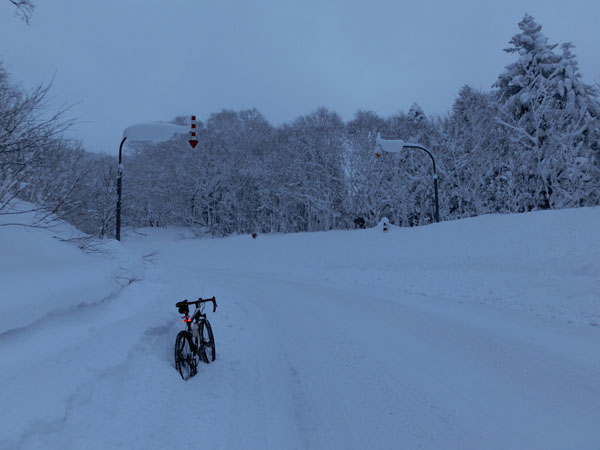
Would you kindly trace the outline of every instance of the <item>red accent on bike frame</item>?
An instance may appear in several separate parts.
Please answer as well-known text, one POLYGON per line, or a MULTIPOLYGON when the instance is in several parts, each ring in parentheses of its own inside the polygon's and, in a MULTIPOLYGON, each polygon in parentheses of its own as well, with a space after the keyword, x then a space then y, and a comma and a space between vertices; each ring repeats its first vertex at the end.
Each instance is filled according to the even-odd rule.
POLYGON ((189 318, 189 316, 185 316, 182 320, 182 322, 192 322, 192 320, 193 319, 189 318))

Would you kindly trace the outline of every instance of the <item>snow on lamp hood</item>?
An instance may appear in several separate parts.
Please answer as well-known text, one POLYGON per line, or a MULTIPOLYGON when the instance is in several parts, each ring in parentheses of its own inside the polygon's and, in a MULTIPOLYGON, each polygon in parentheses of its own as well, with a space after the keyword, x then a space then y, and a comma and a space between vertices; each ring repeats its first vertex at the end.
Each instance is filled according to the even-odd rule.
POLYGON ((133 141, 166 141, 172 138, 176 134, 187 134, 190 130, 188 127, 166 123, 155 122, 157 123, 145 123, 133 125, 125 129, 123 133, 123 137, 133 141))
POLYGON ((399 153, 405 148, 417 147, 419 148, 423 146, 413 143, 409 143, 402 140, 381 139, 379 132, 376 137, 376 144, 381 147, 383 151, 393 153, 399 153))
POLYGON ((376 143, 386 152, 396 153, 400 153, 405 145, 405 142, 402 140, 393 140, 381 139, 379 132, 376 138, 376 143))

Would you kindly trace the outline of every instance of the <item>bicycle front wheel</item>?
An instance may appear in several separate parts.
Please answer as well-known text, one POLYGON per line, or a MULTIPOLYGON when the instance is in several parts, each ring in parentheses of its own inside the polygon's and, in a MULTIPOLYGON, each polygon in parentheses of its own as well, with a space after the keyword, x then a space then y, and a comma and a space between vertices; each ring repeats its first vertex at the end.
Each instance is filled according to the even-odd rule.
POLYGON ((193 349, 192 336, 188 331, 180 331, 176 338, 174 351, 175 365, 176 370, 179 372, 183 380, 187 380, 196 374, 197 370, 197 364, 193 349))
POLYGON ((211 326, 208 319, 203 320, 201 325, 199 337, 201 341, 199 346, 200 350, 200 356, 204 363, 209 363, 214 361, 216 357, 215 344, 214 338, 211 326))

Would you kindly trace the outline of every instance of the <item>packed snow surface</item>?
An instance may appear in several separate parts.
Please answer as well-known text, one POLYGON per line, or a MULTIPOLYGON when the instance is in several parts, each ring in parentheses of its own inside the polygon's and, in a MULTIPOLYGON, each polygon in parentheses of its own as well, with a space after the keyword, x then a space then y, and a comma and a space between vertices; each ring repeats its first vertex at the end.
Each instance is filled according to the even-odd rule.
POLYGON ((56 231, 0 225, 0 449, 174 449, 178 448, 259 449, 600 449, 600 207, 502 216, 487 216, 408 229, 364 230, 194 239, 186 229, 148 229, 129 232, 121 243, 106 242, 103 253, 87 254, 55 238, 56 231), (174 302, 216 295, 219 309, 208 313, 216 338, 217 361, 200 367, 198 375, 185 383, 173 367, 173 342, 182 325, 174 302))

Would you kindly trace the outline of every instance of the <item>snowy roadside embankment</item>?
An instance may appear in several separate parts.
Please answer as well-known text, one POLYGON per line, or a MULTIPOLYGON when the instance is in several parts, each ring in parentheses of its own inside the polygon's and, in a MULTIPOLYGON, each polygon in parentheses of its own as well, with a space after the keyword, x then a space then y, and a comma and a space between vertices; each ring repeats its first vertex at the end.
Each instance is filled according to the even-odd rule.
MULTIPOLYGON (((32 439, 43 448, 51 448, 36 440, 36 436, 52 430, 65 419, 71 404, 96 382, 99 373, 111 365, 126 362, 130 349, 126 338, 122 339, 125 344, 121 349, 112 339, 119 339, 123 332, 118 312, 123 306, 112 309, 110 304, 123 298, 127 287, 130 291, 144 276, 146 265, 142 255, 135 255, 116 241, 87 241, 85 235, 64 222, 54 221, 50 227, 43 227, 3 224, 18 222, 9 216, 0 216, 0 387, 0 403, 2 410, 0 417, 0 449, 19 448, 21 440, 32 439), (107 309, 117 311, 110 321, 99 313, 107 309), (84 252, 78 247, 85 239, 89 249, 84 252), (97 344, 103 346, 100 351, 95 348, 97 344)), ((17 221, 28 225, 37 223, 33 214, 20 214, 17 221)), ((72 448, 67 441, 62 448, 72 448)))
MULTIPOLYGON (((95 303, 116 294, 123 284, 127 284, 132 276, 129 269, 131 256, 117 244, 110 242, 101 243, 97 252, 85 253, 74 244, 64 242, 60 240, 82 237, 82 234, 67 224, 58 222, 51 228, 40 228, 15 225, 1 226, 12 221, 10 216, 0 216, 0 334, 30 325, 49 315, 68 311, 78 306, 95 303)), ((24 223, 33 223, 33 214, 25 214, 18 218, 24 223)))

